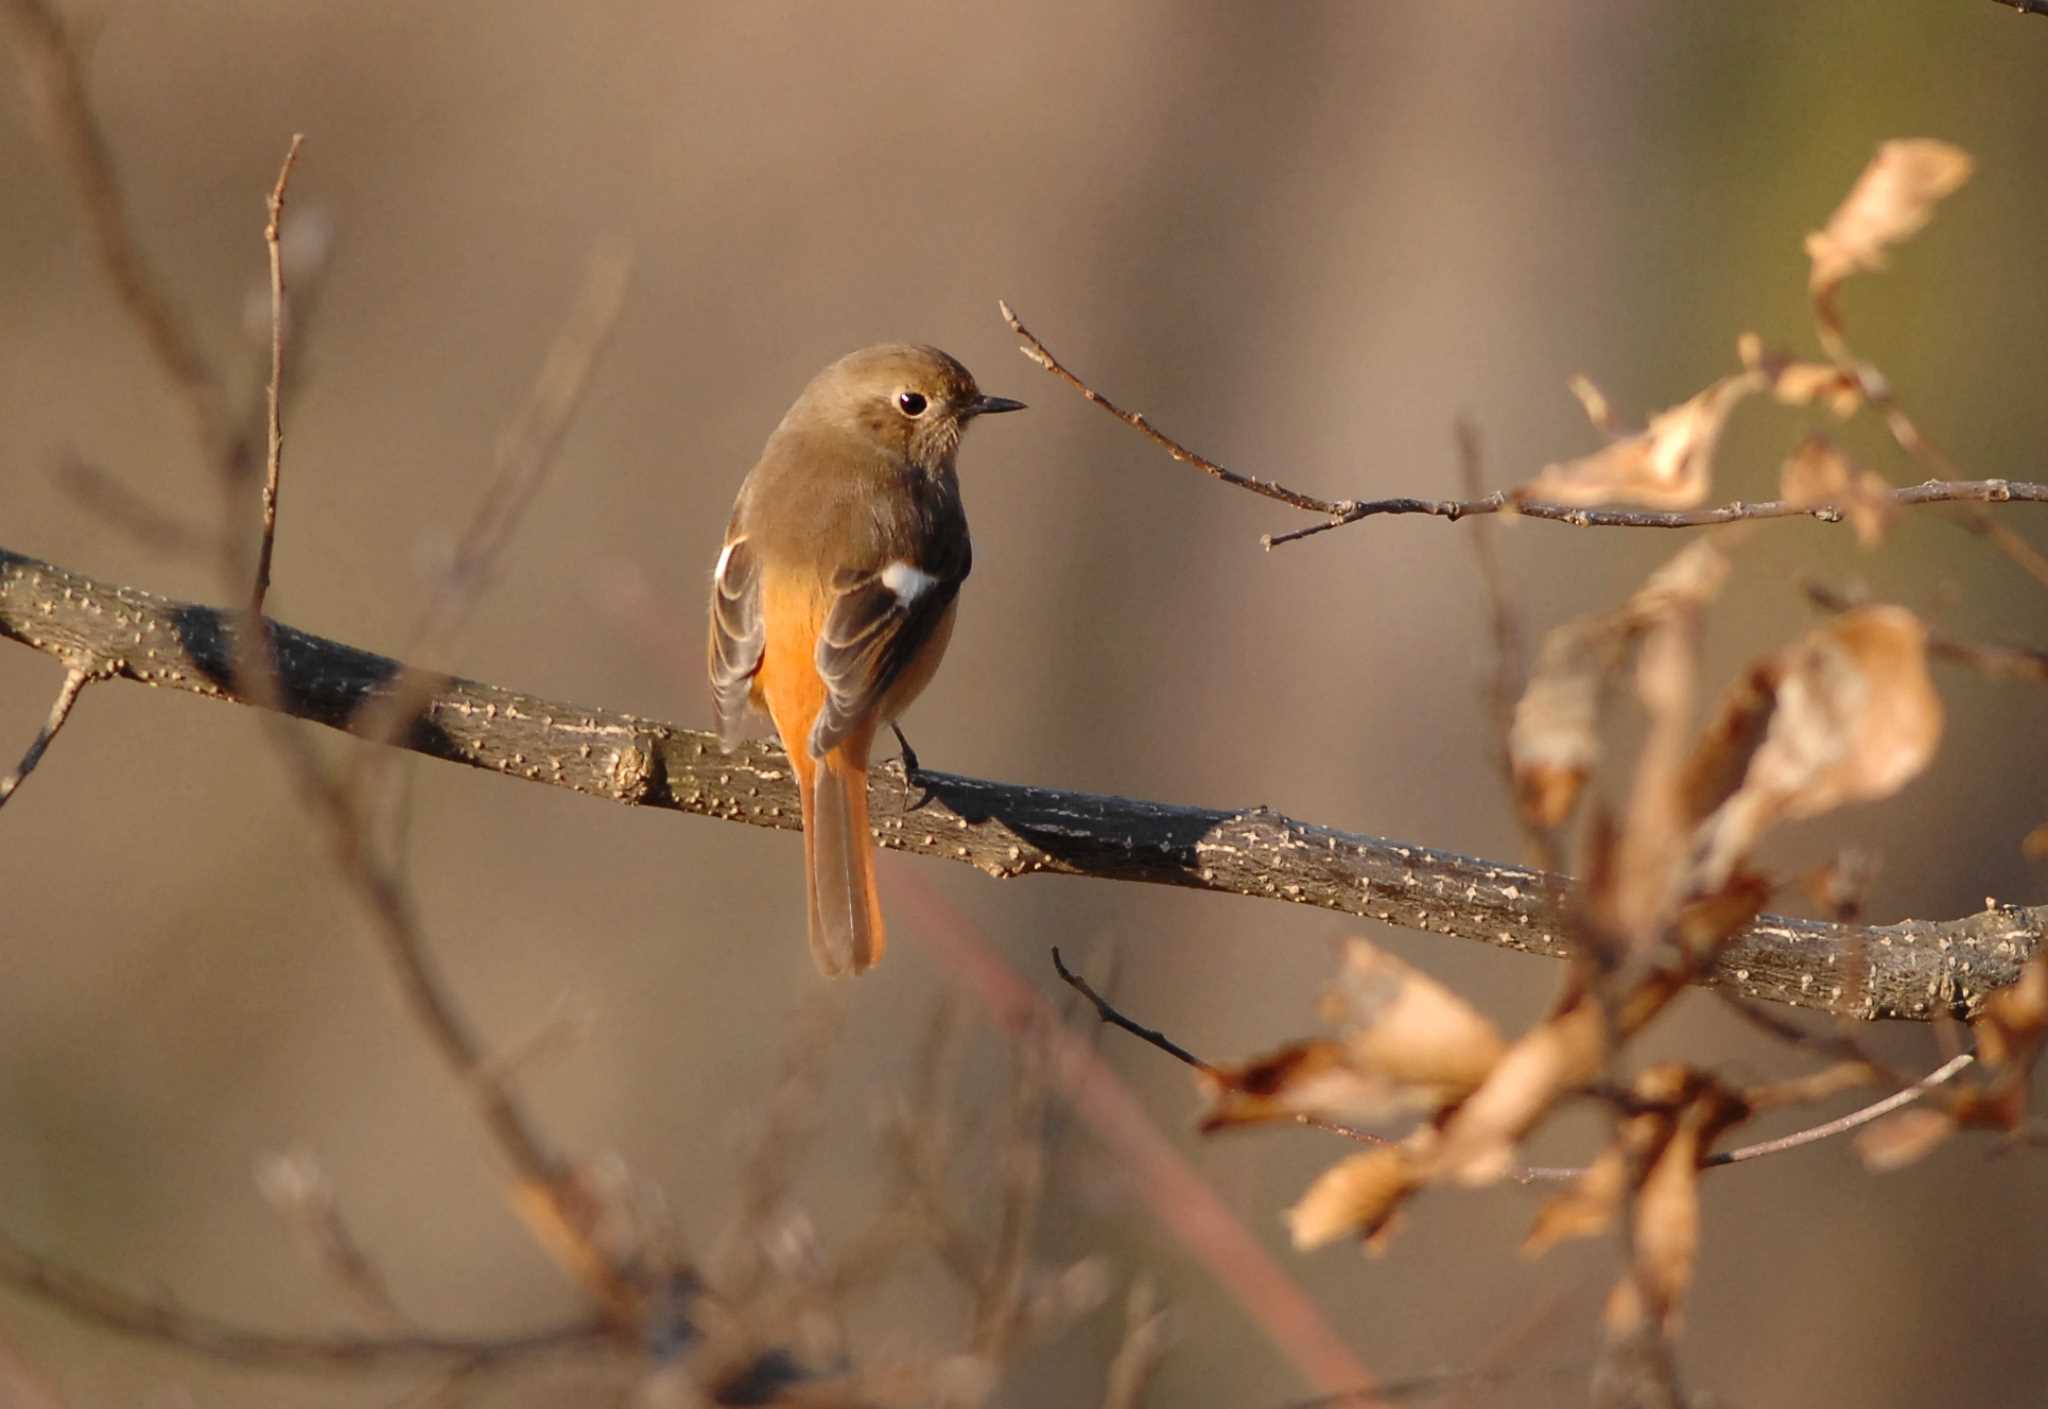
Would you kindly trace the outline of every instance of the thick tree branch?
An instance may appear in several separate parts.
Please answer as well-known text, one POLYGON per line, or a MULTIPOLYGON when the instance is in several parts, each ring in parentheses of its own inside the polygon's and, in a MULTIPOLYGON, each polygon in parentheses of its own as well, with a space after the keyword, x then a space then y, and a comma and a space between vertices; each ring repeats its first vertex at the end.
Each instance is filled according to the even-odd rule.
MULTIPOLYGON (((926 771, 913 789, 893 765, 872 775, 876 829, 882 846, 970 863, 995 877, 1051 873, 1170 885, 1281 900, 1556 958, 1567 955, 1548 900, 1562 879, 1527 869, 1299 822, 1264 807, 1226 811, 1014 785, 926 771)), ((795 792, 780 748, 759 740, 723 756, 713 735, 621 713, 557 702, 453 676, 435 676, 401 745, 417 752, 617 801, 791 830, 801 827, 795 792)), ((1927 1019, 1943 1014, 1973 1015, 1989 992, 2012 982, 2048 926, 2048 907, 1996 906, 1967 917, 1870 927, 1766 915, 1744 930, 1720 957, 1712 978, 1748 997, 1863 1019, 1927 1019)), ((237 613, 173 601, 0 550, 0 633, 82 669, 241 703, 254 702, 235 682, 237 613)), ((350 733, 416 671, 387 658, 279 625, 274 631, 279 709, 350 733)))

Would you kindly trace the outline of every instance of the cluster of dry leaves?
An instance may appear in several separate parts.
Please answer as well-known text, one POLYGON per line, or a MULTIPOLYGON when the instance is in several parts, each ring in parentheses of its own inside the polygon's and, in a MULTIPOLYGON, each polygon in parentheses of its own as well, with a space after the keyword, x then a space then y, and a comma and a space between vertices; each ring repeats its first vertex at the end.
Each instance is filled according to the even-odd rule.
MULTIPOLYGON (((1608 1329, 1616 1339, 1674 1328, 1698 1248, 1698 1178, 1722 1137, 1762 1110, 1818 1099, 1881 1075, 1871 1063, 1851 1059, 1792 1082, 1741 1089, 1694 1065, 1660 1064, 1623 1076, 1618 1055, 1761 909, 1775 886, 1751 864, 1758 842, 1777 823, 1891 795, 1926 768, 1941 738, 1944 711, 1928 672, 1928 629, 1900 605, 1856 605, 1749 664, 1700 727, 1693 726, 1700 619, 1731 574, 1726 553, 1702 539, 1672 557, 1617 609, 1551 631, 1513 718, 1508 748, 1518 808, 1531 832, 1553 841, 1580 814, 1578 883, 1555 903, 1581 958, 1551 1014, 1512 1040, 1445 986, 1363 940, 1352 940, 1320 1010, 1337 1035, 1295 1043, 1240 1067, 1205 1071, 1209 1129, 1301 1116, 1349 1127, 1413 1120, 1408 1133, 1344 1160, 1317 1179, 1287 1216, 1297 1244, 1305 1249, 1348 1238, 1381 1248, 1405 1202, 1427 1187, 1484 1185, 1515 1174, 1524 1138, 1569 1100, 1602 1101, 1615 1117, 1607 1148, 1540 1212, 1524 1246, 1529 1254, 1623 1224, 1630 1264, 1609 1299, 1608 1329), (1618 803, 1585 804, 1625 681, 1643 718, 1642 742, 1618 803)), ((1842 356, 1821 363, 1773 353, 1746 335, 1738 371, 1591 456, 1547 468, 1518 494, 1581 504, 1699 505, 1711 490, 1714 446, 1733 406, 1759 391, 1846 417, 1883 395, 1877 373, 1842 356)), ((1888 142, 1822 231, 1808 238, 1817 315, 1832 350, 1841 344, 1831 299, 1842 277, 1881 266, 1886 248, 1916 231, 1970 170, 1968 157, 1939 141, 1888 142)), ((1901 1163, 1963 1126, 2020 1127, 2029 1072, 2048 1029, 2048 961, 2037 955, 2020 984, 1992 998, 1975 1027, 1982 1083, 1870 1128, 1863 1150, 1873 1166, 1901 1163)), ((1892 508, 1889 484, 1813 436, 1787 459, 1782 480, 1786 499, 1842 505, 1866 545, 1880 542, 1892 508)), ((1603 398, 1586 383, 1577 388, 1595 424, 1613 430, 1603 398)))

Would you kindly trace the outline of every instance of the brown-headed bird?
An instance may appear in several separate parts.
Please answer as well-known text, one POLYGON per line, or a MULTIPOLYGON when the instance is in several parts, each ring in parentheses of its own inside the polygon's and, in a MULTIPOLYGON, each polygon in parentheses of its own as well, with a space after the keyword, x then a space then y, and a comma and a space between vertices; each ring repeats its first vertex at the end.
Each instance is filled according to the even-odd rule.
POLYGON ((859 974, 881 958, 886 936, 877 901, 867 798, 869 752, 878 729, 894 721, 929 682, 949 641, 959 590, 971 566, 971 548, 956 472, 956 456, 964 427, 979 415, 1022 409, 1020 402, 983 394, 960 362, 933 347, 886 343, 849 354, 816 375, 783 418, 740 490, 713 577, 709 661, 719 732, 728 750, 739 740, 749 705, 765 707, 791 761, 801 793, 810 948, 823 973, 859 974))

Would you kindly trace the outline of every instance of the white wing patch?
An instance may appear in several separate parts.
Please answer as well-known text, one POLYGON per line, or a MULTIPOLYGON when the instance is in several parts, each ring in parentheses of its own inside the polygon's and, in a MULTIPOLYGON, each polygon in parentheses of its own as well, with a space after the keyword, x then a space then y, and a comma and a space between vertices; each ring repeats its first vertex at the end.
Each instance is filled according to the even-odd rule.
POLYGON ((722 583, 733 551, 744 539, 735 539, 725 544, 717 560, 714 570, 714 582, 722 583))
POLYGON ((938 583, 938 578, 905 561, 897 560, 886 565, 879 574, 880 580, 900 602, 907 606, 938 583))

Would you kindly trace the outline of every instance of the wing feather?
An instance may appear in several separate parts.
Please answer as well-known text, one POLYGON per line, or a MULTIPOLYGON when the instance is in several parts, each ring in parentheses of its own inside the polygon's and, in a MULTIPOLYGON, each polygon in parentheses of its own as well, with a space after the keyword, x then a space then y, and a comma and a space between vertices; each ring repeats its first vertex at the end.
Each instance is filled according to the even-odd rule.
POLYGON ((723 549, 715 572, 711 606, 709 665, 718 730, 722 745, 729 750, 740 741, 754 675, 759 669, 765 645, 758 562, 744 535, 730 539, 723 549))

